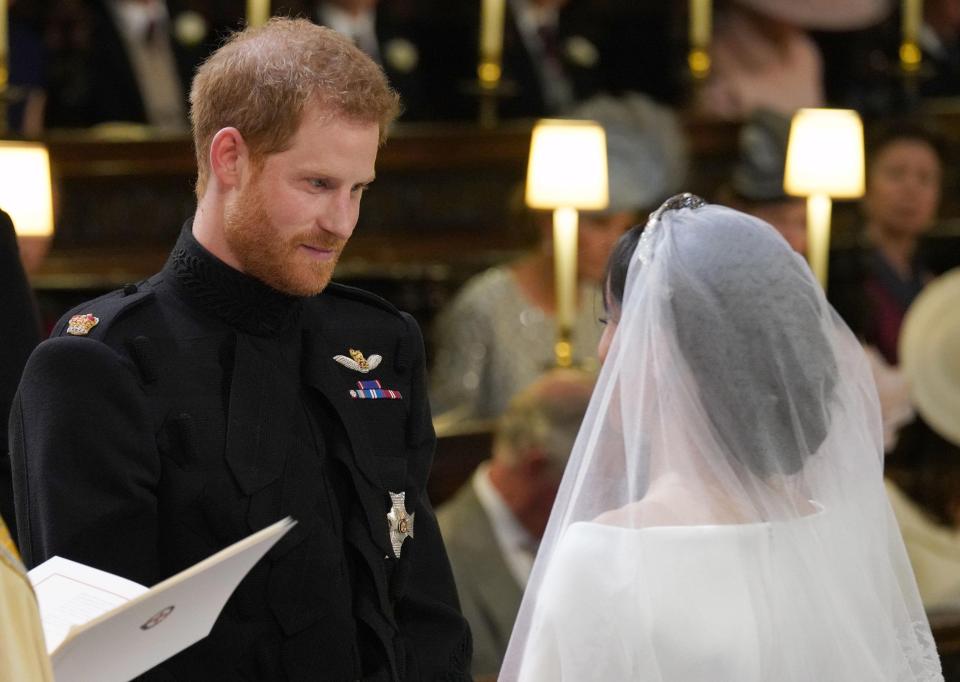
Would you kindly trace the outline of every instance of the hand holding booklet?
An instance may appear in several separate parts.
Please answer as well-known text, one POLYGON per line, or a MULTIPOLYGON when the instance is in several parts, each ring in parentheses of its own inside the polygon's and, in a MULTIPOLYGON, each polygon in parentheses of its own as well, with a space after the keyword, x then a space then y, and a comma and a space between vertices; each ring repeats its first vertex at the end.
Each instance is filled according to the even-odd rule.
POLYGON ((48 650, 57 682, 67 682, 96 679, 101 682, 126 681, 148 670, 209 634, 225 603, 242 579, 264 554, 297 523, 287 517, 148 589, 129 580, 59 557, 53 557, 29 572, 39 605, 48 650))

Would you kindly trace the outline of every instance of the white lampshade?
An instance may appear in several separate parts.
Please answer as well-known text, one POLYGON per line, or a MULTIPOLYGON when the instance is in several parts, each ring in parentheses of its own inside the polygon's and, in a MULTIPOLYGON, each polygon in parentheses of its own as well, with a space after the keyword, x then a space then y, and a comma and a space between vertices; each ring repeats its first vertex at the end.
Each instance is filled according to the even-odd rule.
POLYGON ((843 199, 861 197, 864 191, 864 169, 863 128, 859 115, 854 110, 828 109, 801 109, 793 116, 788 143, 784 181, 784 189, 789 195, 804 196, 820 194, 843 199))
POLYGON ((608 206, 608 186, 605 131, 599 124, 590 121, 543 119, 535 126, 532 135, 526 185, 526 204, 532 208, 549 209, 562 207, 586 210, 600 210, 608 206))
POLYGON ((0 141, 0 208, 10 215, 18 236, 49 236, 53 234, 54 225, 49 157, 46 147, 39 143, 0 141))

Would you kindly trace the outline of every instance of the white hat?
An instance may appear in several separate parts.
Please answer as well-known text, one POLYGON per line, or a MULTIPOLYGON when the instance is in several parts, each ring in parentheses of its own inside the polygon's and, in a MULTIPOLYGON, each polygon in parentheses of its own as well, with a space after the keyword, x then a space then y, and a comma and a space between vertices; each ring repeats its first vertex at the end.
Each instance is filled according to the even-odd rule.
POLYGON ((851 30, 867 28, 876 24, 888 17, 894 4, 889 0, 737 0, 738 4, 752 9, 760 14, 778 19, 807 29, 820 30, 851 30))
POLYGON ((606 134, 609 190, 609 206, 602 212, 609 213, 628 210, 637 211, 650 211, 668 197, 679 192, 685 186, 688 167, 687 143, 684 130, 676 113, 670 108, 643 94, 631 92, 620 96, 600 94, 580 103, 570 111, 568 115, 578 118, 595 120, 603 126, 606 134))
POLYGON ((911 384, 912 397, 917 410, 926 422, 940 435, 955 444, 960 445, 960 268, 956 268, 938 278, 924 288, 909 309, 904 320, 899 341, 899 352, 901 365, 911 384))

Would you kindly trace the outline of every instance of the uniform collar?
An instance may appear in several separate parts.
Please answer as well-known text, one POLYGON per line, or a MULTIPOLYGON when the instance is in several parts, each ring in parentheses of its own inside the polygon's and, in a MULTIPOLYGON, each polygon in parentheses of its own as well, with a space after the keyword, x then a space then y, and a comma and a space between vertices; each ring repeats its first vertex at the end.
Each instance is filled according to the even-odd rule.
POLYGON ((278 336, 295 325, 299 320, 303 299, 277 291, 262 282, 227 265, 204 248, 192 235, 192 218, 185 224, 164 269, 165 278, 185 301, 206 314, 221 320, 239 331, 261 337, 278 336))

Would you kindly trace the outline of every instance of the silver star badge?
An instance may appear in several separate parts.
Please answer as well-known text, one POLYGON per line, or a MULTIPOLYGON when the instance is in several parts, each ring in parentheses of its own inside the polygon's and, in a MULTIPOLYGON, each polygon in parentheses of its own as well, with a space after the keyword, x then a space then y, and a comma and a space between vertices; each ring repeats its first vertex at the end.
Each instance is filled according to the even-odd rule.
POLYGON ((389 491, 392 507, 387 516, 388 525, 391 544, 396 558, 400 558, 402 544, 406 538, 414 536, 414 514, 407 514, 405 506, 405 492, 395 493, 389 491))

